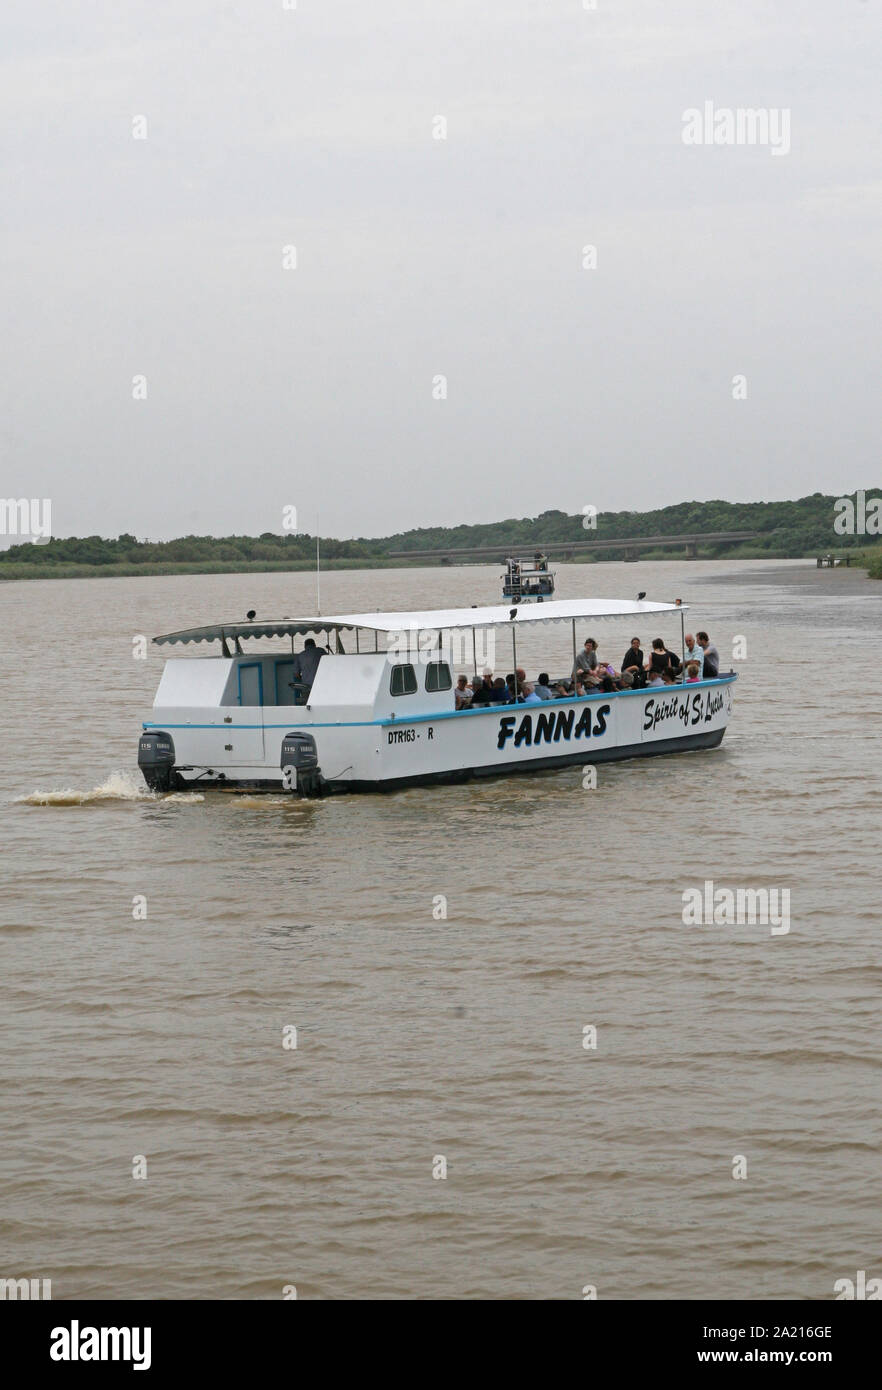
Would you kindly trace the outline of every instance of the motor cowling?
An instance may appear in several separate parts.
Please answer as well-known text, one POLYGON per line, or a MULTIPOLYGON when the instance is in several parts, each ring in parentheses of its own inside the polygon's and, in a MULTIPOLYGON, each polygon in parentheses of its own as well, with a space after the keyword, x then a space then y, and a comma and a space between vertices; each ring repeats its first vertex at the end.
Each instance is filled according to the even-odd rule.
POLYGON ((324 782, 318 762, 318 755, 315 740, 312 736, 300 731, 293 731, 283 735, 280 762, 284 787, 305 797, 317 797, 323 795, 324 782))
POLYGON ((163 731, 143 731, 139 740, 138 765, 150 790, 165 792, 173 790, 179 785, 179 779, 174 770, 175 758, 174 742, 170 734, 163 731))

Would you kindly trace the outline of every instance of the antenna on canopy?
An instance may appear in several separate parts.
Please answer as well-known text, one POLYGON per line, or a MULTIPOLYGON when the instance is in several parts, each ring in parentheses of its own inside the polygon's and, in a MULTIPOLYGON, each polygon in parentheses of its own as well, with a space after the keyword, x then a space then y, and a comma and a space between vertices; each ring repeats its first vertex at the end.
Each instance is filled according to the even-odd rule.
POLYGON ((318 533, 318 524, 319 520, 317 515, 316 528, 317 526, 316 543, 316 615, 321 617, 320 584, 320 539, 318 533))

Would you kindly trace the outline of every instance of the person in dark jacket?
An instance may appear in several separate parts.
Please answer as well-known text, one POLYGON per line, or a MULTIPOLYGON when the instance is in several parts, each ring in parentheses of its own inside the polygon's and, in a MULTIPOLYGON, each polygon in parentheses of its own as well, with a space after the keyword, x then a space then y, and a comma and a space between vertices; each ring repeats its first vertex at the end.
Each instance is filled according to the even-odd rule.
POLYGON ((660 674, 669 669, 674 676, 680 671, 681 663, 676 654, 666 649, 664 642, 661 638, 653 639, 650 661, 650 671, 660 674))
POLYGON ((302 697, 304 704, 308 697, 315 678, 320 661, 324 654, 312 638, 306 638, 303 651, 294 657, 293 666, 294 684, 302 690, 302 697))

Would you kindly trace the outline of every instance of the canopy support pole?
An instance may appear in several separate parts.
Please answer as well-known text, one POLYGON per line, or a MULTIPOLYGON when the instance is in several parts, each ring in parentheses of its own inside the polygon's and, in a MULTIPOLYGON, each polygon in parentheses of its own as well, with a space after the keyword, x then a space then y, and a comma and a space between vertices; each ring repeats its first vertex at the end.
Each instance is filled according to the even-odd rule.
POLYGON ((683 678, 685 678, 685 616, 682 607, 680 611, 681 627, 681 658, 683 665, 683 678))
POLYGON ((517 662, 516 635, 514 625, 512 631, 513 660, 514 686, 514 702, 517 703, 518 693, 517 662))
POLYGON ((473 665, 474 675, 477 676, 476 651, 476 631, 474 627, 472 628, 473 644, 473 665))
POLYGON ((359 630, 360 629, 356 628, 356 653, 359 653, 360 649, 359 636, 359 630))
POLYGON ((573 683, 573 693, 575 696, 576 674, 576 668, 577 652, 576 639, 575 618, 572 621, 572 639, 573 661, 572 679, 573 683))

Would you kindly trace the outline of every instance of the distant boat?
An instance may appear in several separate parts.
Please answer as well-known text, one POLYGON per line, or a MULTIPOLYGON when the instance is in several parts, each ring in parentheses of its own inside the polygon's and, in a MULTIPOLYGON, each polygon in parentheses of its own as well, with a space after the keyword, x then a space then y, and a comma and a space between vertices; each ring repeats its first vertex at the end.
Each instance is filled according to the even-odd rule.
POLYGON ((516 671, 518 635, 538 622, 570 628, 560 670, 571 675, 577 650, 576 623, 624 617, 686 613, 680 604, 602 599, 548 601, 542 604, 392 613, 370 613, 219 624, 170 633, 153 639, 160 645, 220 642, 221 653, 202 658, 171 658, 166 662, 149 721, 143 723, 137 761, 149 786, 158 792, 197 787, 259 788, 315 796, 339 792, 381 790, 714 747, 721 743, 731 714, 734 673, 695 683, 556 698, 536 704, 494 704, 456 711, 451 653, 443 634, 506 629, 516 671), (298 684, 294 640, 312 634, 328 643, 310 686, 298 684), (290 638, 291 651, 244 652, 242 641, 290 638), (354 650, 344 651, 343 635, 354 634, 354 650), (424 634, 435 635, 427 653, 424 634), (379 650, 380 637, 392 647, 379 650))
POLYGON ((515 604, 526 602, 543 602, 553 596, 555 589, 555 575, 548 570, 548 561, 546 556, 538 552, 529 558, 510 557, 506 562, 506 572, 503 578, 503 598, 515 604))

